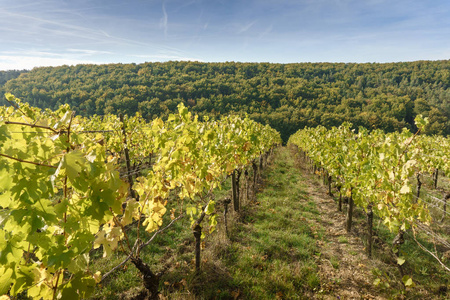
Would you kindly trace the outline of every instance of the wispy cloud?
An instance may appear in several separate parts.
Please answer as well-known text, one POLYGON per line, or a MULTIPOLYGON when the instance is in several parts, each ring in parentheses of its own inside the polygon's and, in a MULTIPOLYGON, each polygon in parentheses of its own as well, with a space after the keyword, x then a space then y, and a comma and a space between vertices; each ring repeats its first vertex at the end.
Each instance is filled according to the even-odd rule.
POLYGON ((255 1, 221 0, 210 1, 200 0, 80 0, 72 1, 50 0, 4 0, 0 7, 0 46, 1 68, 20 68, 35 61, 34 66, 94 62, 132 62, 174 60, 195 60, 222 61, 227 60, 244 61, 248 60, 282 62, 304 60, 327 61, 347 61, 362 60, 392 61, 399 57, 423 59, 448 58, 449 40, 444 37, 450 36, 450 1, 396 0, 261 0, 255 1))
POLYGON ((20 56, 39 57, 63 57, 63 55, 59 53, 53 52, 47 49, 37 50, 30 50, 21 49, 13 51, 8 50, 0 52, 0 55, 11 56, 22 55, 20 56))
MULTIPOLYGON (((138 39, 132 34, 125 36, 118 35, 117 29, 114 34, 110 34, 103 29, 92 25, 91 22, 85 22, 86 25, 80 24, 79 18, 67 18, 72 12, 68 10, 59 9, 57 15, 51 15, 44 9, 21 13, 0 8, 0 37, 0 41, 14 40, 16 44, 20 40, 29 45, 33 44, 35 47, 44 46, 63 49, 64 46, 68 46, 75 50, 77 46, 85 47, 82 49, 89 49, 90 53, 86 52, 83 54, 106 54, 103 49, 97 49, 97 47, 128 47, 144 47, 148 49, 161 50, 180 50, 175 47, 146 39, 138 39), (17 32, 21 36, 14 36, 12 32, 17 32), (101 51, 97 53, 91 51, 101 51), (66 15, 66 19, 62 18, 66 15)), ((163 18, 160 23, 164 30, 164 35, 167 39, 168 31, 168 17, 165 5, 163 1, 163 18)), ((133 27, 138 27, 136 22, 123 29, 133 32, 133 27)), ((116 26, 120 20, 114 21, 110 16, 109 19, 104 19, 116 26)), ((114 26, 111 30, 115 30, 114 26)))
POLYGON ((109 51, 96 50, 84 49, 67 49, 68 52, 77 53, 84 55, 94 55, 109 54, 113 54, 113 52, 109 51))
POLYGON ((163 0, 162 4, 162 8, 163 18, 161 20, 161 25, 164 31, 164 35, 167 40, 168 28, 168 16, 165 5, 165 0, 163 0))
POLYGON ((247 32, 256 22, 256 20, 251 22, 246 24, 247 25, 240 26, 240 28, 238 28, 237 33, 240 34, 247 32))
POLYGON ((269 34, 270 34, 273 29, 273 25, 270 25, 270 26, 266 28, 263 32, 260 33, 258 38, 261 39, 268 35, 269 34))
POLYGON ((15 31, 15 27, 22 28, 21 32, 23 35, 15 38, 27 39, 31 42, 38 37, 51 45, 52 41, 60 42, 60 39, 66 39, 64 43, 69 43, 79 41, 97 41, 102 40, 105 36, 105 32, 100 30, 74 24, 67 21, 62 21, 50 16, 37 16, 7 11, 3 9, 0 9, 0 15, 4 20, 0 32, 4 32, 3 36, 10 36, 11 32, 15 31), (19 26, 17 24, 19 23, 23 23, 19 26))

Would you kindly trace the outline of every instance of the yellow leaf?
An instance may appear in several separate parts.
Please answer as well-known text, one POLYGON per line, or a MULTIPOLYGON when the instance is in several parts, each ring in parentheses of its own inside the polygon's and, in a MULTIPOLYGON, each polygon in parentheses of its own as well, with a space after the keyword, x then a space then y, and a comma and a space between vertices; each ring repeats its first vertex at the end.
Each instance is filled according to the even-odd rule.
POLYGON ((126 207, 125 212, 122 218, 121 223, 124 227, 125 226, 131 223, 133 219, 133 216, 139 218, 138 214, 137 212, 140 205, 135 199, 133 199, 126 202, 126 207))
POLYGON ((94 279, 96 283, 100 283, 100 282, 102 278, 101 273, 102 272, 98 271, 94 274, 93 275, 94 279))
POLYGON ((407 194, 411 192, 411 188, 406 184, 400 189, 400 193, 403 194, 407 194))
POLYGON ((227 163, 226 167, 226 171, 227 173, 231 173, 234 169, 233 165, 231 163, 227 163))

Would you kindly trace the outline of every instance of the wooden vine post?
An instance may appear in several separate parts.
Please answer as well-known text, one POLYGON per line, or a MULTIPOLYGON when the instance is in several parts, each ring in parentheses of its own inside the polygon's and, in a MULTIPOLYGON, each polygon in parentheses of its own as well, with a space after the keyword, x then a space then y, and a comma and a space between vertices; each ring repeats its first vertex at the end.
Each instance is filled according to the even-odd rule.
POLYGON ((245 179, 245 183, 246 187, 245 186, 246 195, 245 200, 247 204, 249 201, 249 174, 247 169, 245 169, 244 174, 245 179))
POLYGON ((255 160, 252 161, 253 175, 253 196, 256 192, 256 188, 257 174, 257 165, 255 161, 255 160))
MULTIPOLYGON (((422 184, 420 176, 422 174, 418 173, 417 174, 416 176, 417 180, 417 185, 416 196, 418 200, 420 198, 420 193, 422 184)), ((416 203, 417 201, 417 200, 415 201, 416 203)))
POLYGON ((372 256, 373 232, 373 215, 372 204, 369 204, 367 207, 367 226, 368 231, 367 244, 367 249, 366 247, 368 257, 371 258, 372 256))
POLYGON ((331 187, 332 181, 332 177, 327 171, 328 190, 328 194, 329 196, 333 196, 331 187))
POLYGON ((196 272, 199 272, 201 263, 200 264, 201 256, 201 231, 202 229, 200 225, 198 224, 196 224, 193 230, 193 234, 195 238, 195 268, 196 272))
POLYGON ((240 179, 242 172, 243 171, 239 169, 237 170, 236 171, 236 194, 238 206, 238 211, 240 207, 240 201, 241 197, 240 192, 240 179))
POLYGON ((124 146, 124 152, 126 164, 127 172, 127 177, 129 185, 129 191, 131 196, 138 201, 139 201, 139 197, 133 188, 133 182, 131 166, 130 161, 129 152, 127 143, 126 126, 124 120, 123 114, 119 114, 119 118, 122 125, 123 140, 124 146))
POLYGON ((260 176, 263 168, 263 156, 260 152, 259 160, 259 164, 260 176))
POLYGON ((440 169, 436 168, 433 174, 434 184, 434 189, 438 188, 437 187, 438 182, 439 170, 440 169))
POLYGON ((352 195, 352 188, 350 188, 350 196, 348 202, 347 216, 346 225, 346 231, 349 232, 351 231, 352 223, 353 210, 354 202, 352 195))
POLYGON ((339 192, 339 196, 338 209, 341 213, 342 211, 342 194, 341 189, 342 191, 342 186, 339 184, 337 187, 339 192))
POLYGON ((265 166, 263 167, 266 167, 268 163, 268 160, 270 153, 268 150, 265 154, 265 166))
POLYGON ((236 172, 237 171, 233 170, 231 178, 232 184, 232 197, 234 209, 237 213, 239 210, 239 201, 237 191, 236 176, 236 172))

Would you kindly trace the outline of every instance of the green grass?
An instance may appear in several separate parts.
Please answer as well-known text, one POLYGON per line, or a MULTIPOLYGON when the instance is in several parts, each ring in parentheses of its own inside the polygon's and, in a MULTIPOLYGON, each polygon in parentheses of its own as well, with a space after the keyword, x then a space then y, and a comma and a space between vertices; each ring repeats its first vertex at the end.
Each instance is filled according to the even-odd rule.
MULTIPOLYGON (((286 147, 276 150, 271 164, 264 171, 262 184, 256 197, 242 205, 240 213, 234 213, 230 204, 228 217, 229 233, 227 237, 223 224, 223 206, 217 205, 216 209, 218 221, 217 231, 205 238, 202 254, 202 270, 197 274, 194 269, 194 241, 189 218, 182 219, 166 232, 156 238, 154 242, 141 253, 143 261, 150 265, 154 272, 166 270, 161 279, 160 291, 168 299, 308 299, 319 297, 322 289, 317 261, 324 259, 317 242, 325 239, 325 230, 322 226, 327 223, 323 220, 315 203, 310 200, 301 174, 286 147)), ((391 251, 391 243, 394 237, 379 220, 374 219, 374 229, 381 242, 374 243, 372 273, 379 281, 375 289, 385 297, 416 299, 445 299, 449 295, 444 291, 450 284, 450 274, 446 273, 431 256, 419 248, 409 231, 405 235, 406 242, 400 248, 406 259, 405 272, 413 278, 416 287, 404 290, 391 251)), ((97 288, 93 299, 132 299, 143 291, 140 275, 132 264, 128 263, 125 267, 120 269, 97 288)), ((123 260, 125 256, 118 254, 106 259, 100 257, 101 251, 92 251, 92 271, 106 272, 123 260)), ((365 243, 365 214, 356 207, 354 222, 362 242, 365 243)), ((215 192, 217 201, 229 194, 230 184, 228 179, 223 189, 215 192)), ((327 258, 333 268, 337 270, 345 267, 335 255, 327 258)), ((435 247, 426 236, 419 234, 419 241, 432 251, 435 247)), ((348 236, 339 236, 338 243, 349 244, 348 236)), ((136 229, 131 229, 129 233, 132 240, 136 237, 136 229)), ((360 252, 350 251, 349 255, 358 256, 360 252)), ((169 221, 168 215, 165 224, 169 221)))
MULTIPOLYGON (((416 286, 405 290, 401 282, 401 277, 392 252, 392 242, 395 236, 376 216, 374 219, 374 231, 378 238, 378 243, 374 244, 373 251, 373 260, 377 266, 372 269, 372 272, 381 282, 377 285, 379 292, 391 295, 395 299, 397 297, 411 299, 448 299, 450 282, 450 273, 444 270, 432 256, 421 249, 415 241, 412 231, 408 230, 404 236, 405 242, 400 247, 400 255, 407 259, 403 267, 404 273, 412 278, 416 286)), ((362 242, 366 245, 365 231, 366 221, 364 213, 357 213, 355 220, 360 232, 362 242)), ((430 237, 424 234, 418 234, 417 238, 420 243, 433 252, 435 251, 435 247, 430 237)), ((438 252, 443 250, 438 244, 436 244, 438 252)), ((340 237, 338 241, 343 242, 345 237, 340 237)), ((357 252, 351 252, 352 255, 357 255, 357 252)), ((359 208, 355 209, 361 212, 359 208)), ((447 260, 446 264, 449 265, 447 260)))
POLYGON ((316 238, 320 230, 313 230, 306 221, 306 217, 319 214, 313 203, 305 201, 305 194, 302 179, 285 149, 277 151, 274 164, 268 168, 264 176, 266 184, 263 190, 258 196, 257 203, 246 208, 242 213, 241 217, 245 222, 235 224, 232 232, 229 257, 223 262, 228 268, 230 274, 233 279, 232 284, 244 299, 273 299, 277 297, 282 297, 288 299, 306 299, 309 292, 313 291, 320 283, 315 262, 314 255, 318 250, 316 246, 316 238))
MULTIPOLYGON (((405 289, 401 282, 401 278, 392 249, 392 242, 395 236, 383 225, 381 220, 374 217, 374 231, 379 238, 373 247, 373 261, 372 273, 379 281, 377 287, 379 294, 389 299, 425 299, 449 299, 450 293, 450 274, 429 254, 420 248, 415 241, 411 228, 405 234, 405 242, 400 248, 401 255, 405 257, 406 262, 403 266, 404 274, 412 277, 415 287, 405 289)), ((432 181, 427 177, 423 178, 422 194, 430 194, 442 200, 444 191, 450 191, 450 179, 441 176, 438 185, 438 189, 432 188, 432 181)), ((450 242, 448 229, 450 225, 450 218, 446 218, 441 224, 442 211, 430 208, 433 221, 431 225, 433 232, 438 234, 445 239, 450 242)), ((353 219, 354 234, 358 236, 363 244, 366 245, 366 227, 367 221, 365 212, 359 208, 355 208, 353 219)), ((428 249, 442 258, 443 253, 449 250, 438 243, 434 244, 431 236, 420 232, 417 236, 418 241, 428 249)), ((347 236, 339 236, 338 242, 344 244, 348 243, 347 236)), ((333 261, 333 256, 329 261, 336 270, 338 265, 338 261, 333 261)), ((446 266, 450 266, 450 259, 442 259, 446 266)), ((349 251, 349 255, 356 256, 361 252, 349 251)), ((318 178, 316 184, 322 184, 318 178)))
POLYGON ((339 236, 338 241, 340 243, 344 244, 348 243, 348 240, 346 236, 339 236))
MULTIPOLYGON (((217 206, 219 223, 217 232, 207 236, 204 242, 205 248, 202 252, 202 270, 197 275, 194 271, 194 242, 189 219, 181 220, 172 228, 160 236, 148 247, 141 254, 143 261, 150 265, 154 272, 167 269, 161 280, 160 289, 163 295, 171 299, 232 299, 238 297, 242 299, 273 299, 277 297, 285 299, 307 299, 320 284, 315 255, 319 252, 315 241, 322 238, 324 230, 316 226, 309 226, 307 219, 321 217, 314 203, 308 200, 300 173, 294 166, 294 162, 285 148, 276 150, 273 164, 265 170, 263 187, 255 200, 244 205, 239 214, 229 213, 228 220, 230 231, 227 238, 223 225, 223 207, 217 206)), ((139 274, 134 266, 130 263, 120 269, 97 288, 93 299, 108 299, 131 298, 139 294, 143 289, 139 274)), ((106 272, 123 260, 125 256, 118 254, 106 259, 100 257, 100 251, 93 251, 92 256, 92 270, 106 272)), ((216 199, 221 199, 229 193, 230 184, 226 183, 223 190, 216 192, 216 199)), ((137 232, 133 228, 129 234, 133 240, 137 232)))
MULTIPOLYGON (((190 226, 188 220, 184 219, 175 224, 170 230, 160 235, 147 247, 141 253, 141 257, 143 261, 150 265, 155 273, 164 268, 166 263, 171 260, 164 257, 183 247, 183 241, 193 241, 193 237, 189 237, 189 231, 185 230, 190 226)), ((140 292, 142 288, 142 283, 139 272, 129 261, 127 264, 118 270, 104 281, 101 284, 96 290, 93 299, 120 299, 127 295, 131 296, 140 292)), ((126 258, 125 254, 118 252, 111 257, 105 258, 101 257, 102 251, 96 250, 91 253, 92 264, 91 262, 91 269, 96 271, 98 270, 104 273, 110 270, 126 258)), ((137 236, 137 231, 134 226, 127 232, 132 243, 133 243, 137 236)), ((152 236, 141 229, 140 234, 141 239, 147 240, 152 236)), ((184 263, 186 260, 190 260, 192 255, 189 255, 185 258, 179 255, 180 263, 184 263)))
MULTIPOLYGON (((405 232, 405 241, 400 248, 400 254, 405 257, 406 261, 403 266, 405 274, 411 276, 416 286, 407 290, 406 294, 411 299, 420 299, 425 295, 429 297, 433 296, 433 299, 447 299, 448 295, 445 291, 450 284, 450 273, 445 271, 432 256, 421 249, 415 241, 411 231, 405 232)), ((388 264, 392 264, 392 255, 388 253, 395 235, 391 233, 383 226, 379 226, 377 232, 380 237, 386 244, 384 248, 386 250, 376 249, 374 252, 374 258, 382 261, 388 264)), ((400 284, 400 275, 395 265, 390 267, 386 265, 383 271, 391 274, 389 282, 392 287, 397 287, 399 293, 403 288, 400 284)), ((426 235, 419 234, 418 241, 428 249, 434 252, 435 246, 426 235)))

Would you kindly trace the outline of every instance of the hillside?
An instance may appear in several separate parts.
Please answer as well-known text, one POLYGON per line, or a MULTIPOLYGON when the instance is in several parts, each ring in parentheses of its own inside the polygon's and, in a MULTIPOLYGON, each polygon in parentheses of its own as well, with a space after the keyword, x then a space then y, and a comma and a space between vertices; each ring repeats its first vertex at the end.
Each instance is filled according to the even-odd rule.
POLYGON ((351 121, 355 127, 380 128, 386 131, 395 131, 404 127, 412 128, 415 115, 422 114, 430 118, 429 134, 450 134, 450 61, 422 61, 402 63, 374 64, 312 63, 286 64, 252 63, 220 63, 174 62, 163 63, 88 65, 37 68, 5 83, 0 92, 9 92, 35 106, 54 109, 64 102, 74 106, 78 114, 87 115, 113 113, 133 114, 138 111, 146 118, 164 117, 175 110, 180 101, 201 116, 214 116, 231 112, 246 114, 257 121, 268 124, 280 131, 284 140, 300 128, 321 124, 328 127, 339 125, 344 121, 351 121))

